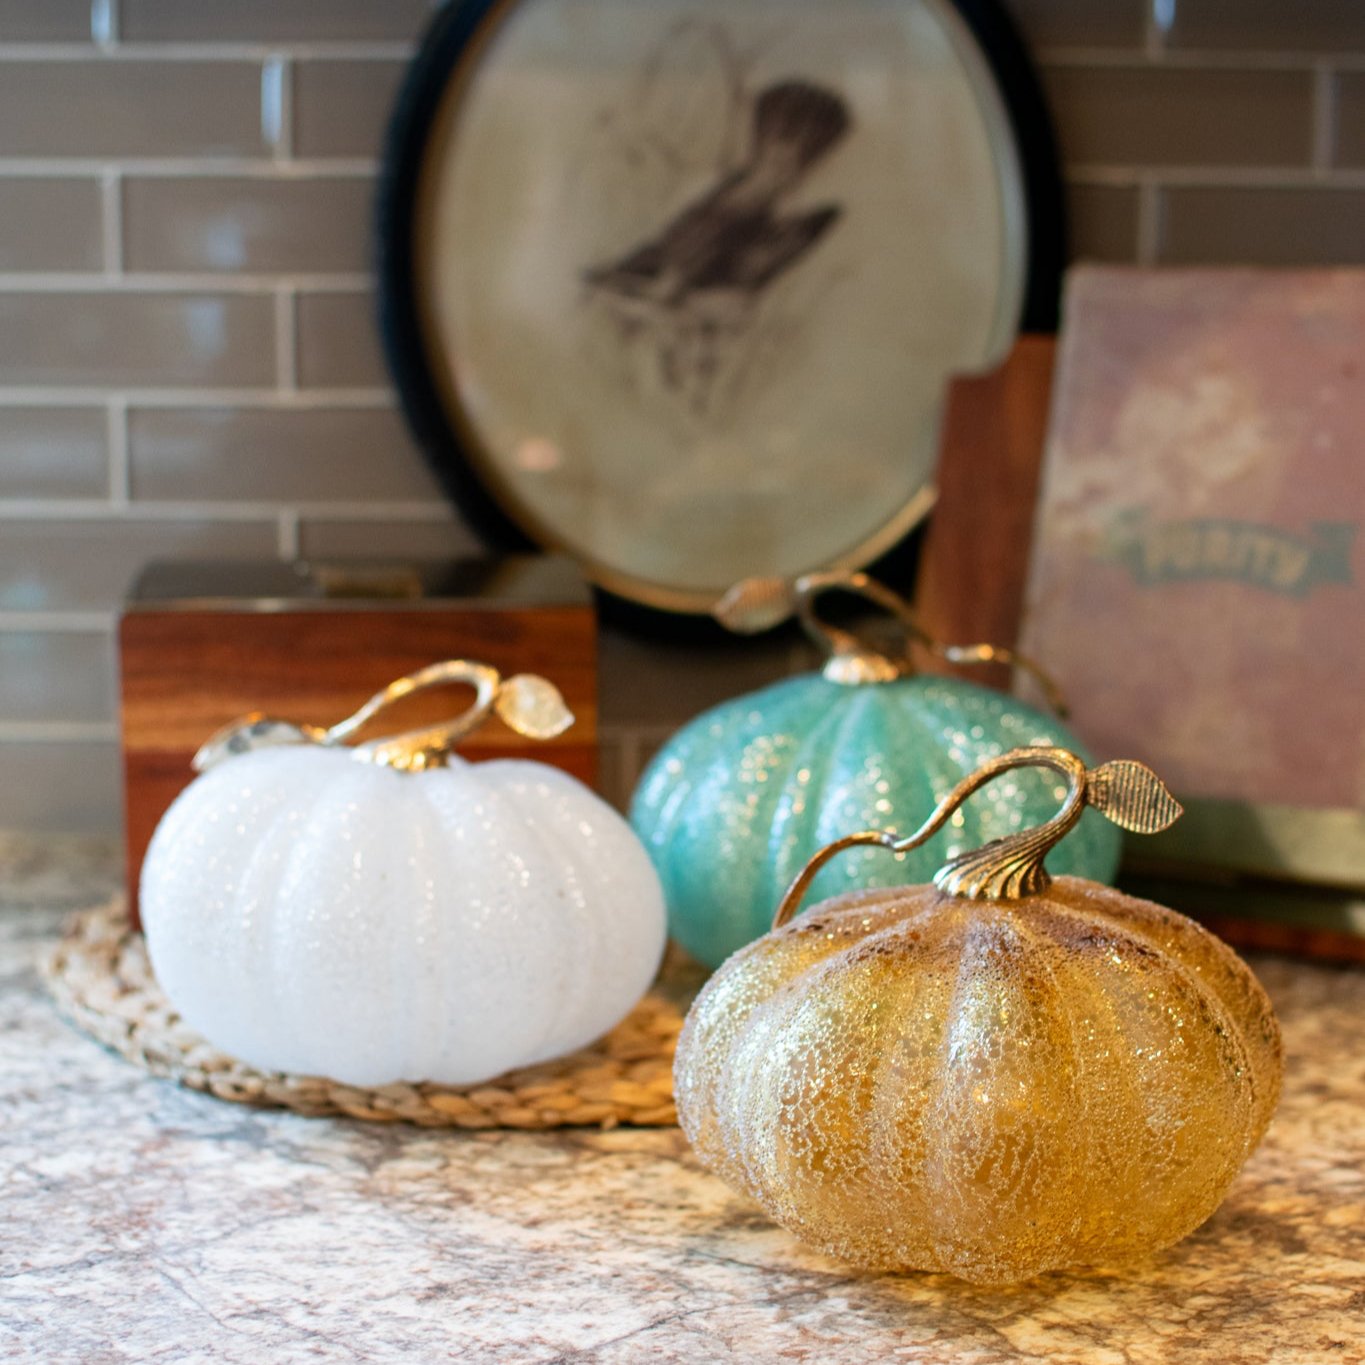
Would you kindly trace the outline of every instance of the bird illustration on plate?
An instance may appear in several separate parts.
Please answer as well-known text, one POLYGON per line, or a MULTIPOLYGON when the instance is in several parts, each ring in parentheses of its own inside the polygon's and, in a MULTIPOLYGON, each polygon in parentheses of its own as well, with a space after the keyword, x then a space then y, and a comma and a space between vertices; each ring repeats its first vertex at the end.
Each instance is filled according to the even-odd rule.
POLYGON ((626 341, 644 336, 654 344, 659 380, 701 413, 709 407, 715 383, 742 345, 759 301, 775 282, 799 266, 838 223, 844 211, 838 202, 790 209, 788 202, 816 165, 828 157, 849 132, 853 120, 842 96, 807 80, 789 77, 767 85, 752 98, 750 143, 742 161, 643 240, 632 245, 618 258, 586 268, 582 276, 593 296, 605 302, 626 341))

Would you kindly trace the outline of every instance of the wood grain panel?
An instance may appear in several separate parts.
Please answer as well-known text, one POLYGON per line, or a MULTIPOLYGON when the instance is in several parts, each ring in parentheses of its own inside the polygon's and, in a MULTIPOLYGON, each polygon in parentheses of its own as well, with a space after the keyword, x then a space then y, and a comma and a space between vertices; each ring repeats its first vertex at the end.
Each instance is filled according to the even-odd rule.
MULTIPOLYGON (((323 726, 338 722, 392 680, 442 658, 465 657, 494 665, 507 675, 527 671, 548 677, 560 688, 577 722, 553 741, 526 740, 493 718, 459 747, 469 758, 529 757, 561 767, 593 786, 597 773, 597 660, 595 616, 590 606, 490 608, 441 607, 266 612, 130 609, 119 628, 128 882, 134 905, 143 856, 160 816, 193 776, 189 763, 196 749, 212 732, 251 710, 323 726)), ((420 694, 387 711, 360 734, 363 739, 447 718, 468 704, 469 690, 452 688, 420 694)))
MULTIPOLYGON (((1005 363, 993 373, 953 381, 945 413, 938 473, 938 500, 926 534, 917 583, 916 606, 926 627, 943 640, 955 643, 984 642, 1010 646, 1016 644, 1027 576, 1043 448, 1046 436, 1056 344, 1052 336, 1021 336, 1005 363)), ((976 668, 949 671, 986 685, 1009 688, 1008 669, 976 668)))

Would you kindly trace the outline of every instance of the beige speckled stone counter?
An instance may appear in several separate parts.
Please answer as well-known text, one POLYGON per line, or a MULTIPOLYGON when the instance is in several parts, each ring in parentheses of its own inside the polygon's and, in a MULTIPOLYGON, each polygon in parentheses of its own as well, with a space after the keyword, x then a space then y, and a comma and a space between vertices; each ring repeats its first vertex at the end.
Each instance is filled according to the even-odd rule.
POLYGON ((0 1238, 0 1358, 52 1362, 234 1361, 688 1362, 881 1361, 1216 1365, 1358 1365, 1365 1360, 1365 973, 1262 957, 1253 962, 1279 1008, 1289 1054, 1285 1099, 1269 1137, 1214 1218, 1183 1244, 1124 1274, 1052 1276, 1011 1292, 985 1292, 939 1277, 868 1277, 806 1251, 694 1163, 677 1130, 480 1134, 437 1133, 241 1109, 150 1078, 89 1042, 55 1015, 32 968, 68 908, 95 901, 113 882, 112 852, 96 844, 0 842, 0 1154, 5 1217, 0 1238))

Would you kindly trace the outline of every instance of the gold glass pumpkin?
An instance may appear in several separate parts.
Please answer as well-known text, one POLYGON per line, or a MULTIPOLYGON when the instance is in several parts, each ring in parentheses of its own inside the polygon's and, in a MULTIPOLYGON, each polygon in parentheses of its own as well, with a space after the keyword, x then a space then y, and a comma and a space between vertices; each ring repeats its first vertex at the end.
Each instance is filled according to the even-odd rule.
POLYGON ((675 1083, 680 1123, 702 1162, 804 1241, 864 1268, 944 1271, 987 1285, 1019 1281, 1056 1267, 1118 1264, 1180 1240, 1210 1216, 1264 1132, 1277 1102, 1282 1067, 1279 1032, 1269 1001, 1246 965, 1222 942, 1174 911, 1083 879, 1047 875, 1041 859, 1090 803, 1126 829, 1153 833, 1181 813, 1158 779, 1140 764, 1119 761, 1092 771, 1067 751, 1038 747, 1005 754, 959 784, 920 831, 904 841, 876 831, 850 836, 817 853, 783 899, 772 932, 736 953, 716 972, 691 1009, 676 1052, 675 1083), (956 858, 929 885, 845 893, 787 923, 819 866, 847 846, 876 843, 900 851, 931 837, 973 791, 1008 769, 1041 763, 1070 780, 1064 806, 1052 821, 956 858))

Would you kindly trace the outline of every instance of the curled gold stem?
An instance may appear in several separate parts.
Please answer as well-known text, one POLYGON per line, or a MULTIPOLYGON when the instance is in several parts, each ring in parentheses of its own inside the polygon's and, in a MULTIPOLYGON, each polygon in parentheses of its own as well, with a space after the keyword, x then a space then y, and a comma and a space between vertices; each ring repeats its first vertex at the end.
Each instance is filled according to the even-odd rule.
POLYGON ((907 644, 917 645, 935 658, 960 666, 997 664, 1022 670, 1034 679, 1054 713, 1063 719, 1070 713, 1065 697, 1054 679, 1036 661, 1014 649, 988 643, 956 645, 942 643, 921 625, 907 601, 887 586, 861 572, 834 570, 806 574, 795 582, 796 613, 808 636, 830 654, 825 674, 833 680, 852 683, 886 681, 905 674, 910 668, 908 655, 893 661, 868 648, 856 635, 823 619, 818 613, 817 599, 828 591, 842 591, 858 596, 891 615, 904 633, 907 644))
POLYGON ((772 928, 779 928, 792 918, 818 872, 836 855, 854 846, 879 846, 896 853, 907 852, 924 844, 939 831, 968 797, 1005 772, 1022 767, 1050 767, 1068 779, 1068 789, 1061 809, 1044 825, 1002 838, 953 860, 937 873, 933 882, 949 894, 975 899, 1011 899, 1043 891, 1051 881, 1042 865, 1046 853, 1078 823, 1086 799, 1087 771, 1083 762, 1067 750, 1049 746, 1027 746, 1009 752, 990 761, 958 783, 916 832, 901 839, 888 831, 863 831, 846 836, 818 850, 792 882, 775 911, 772 928))

